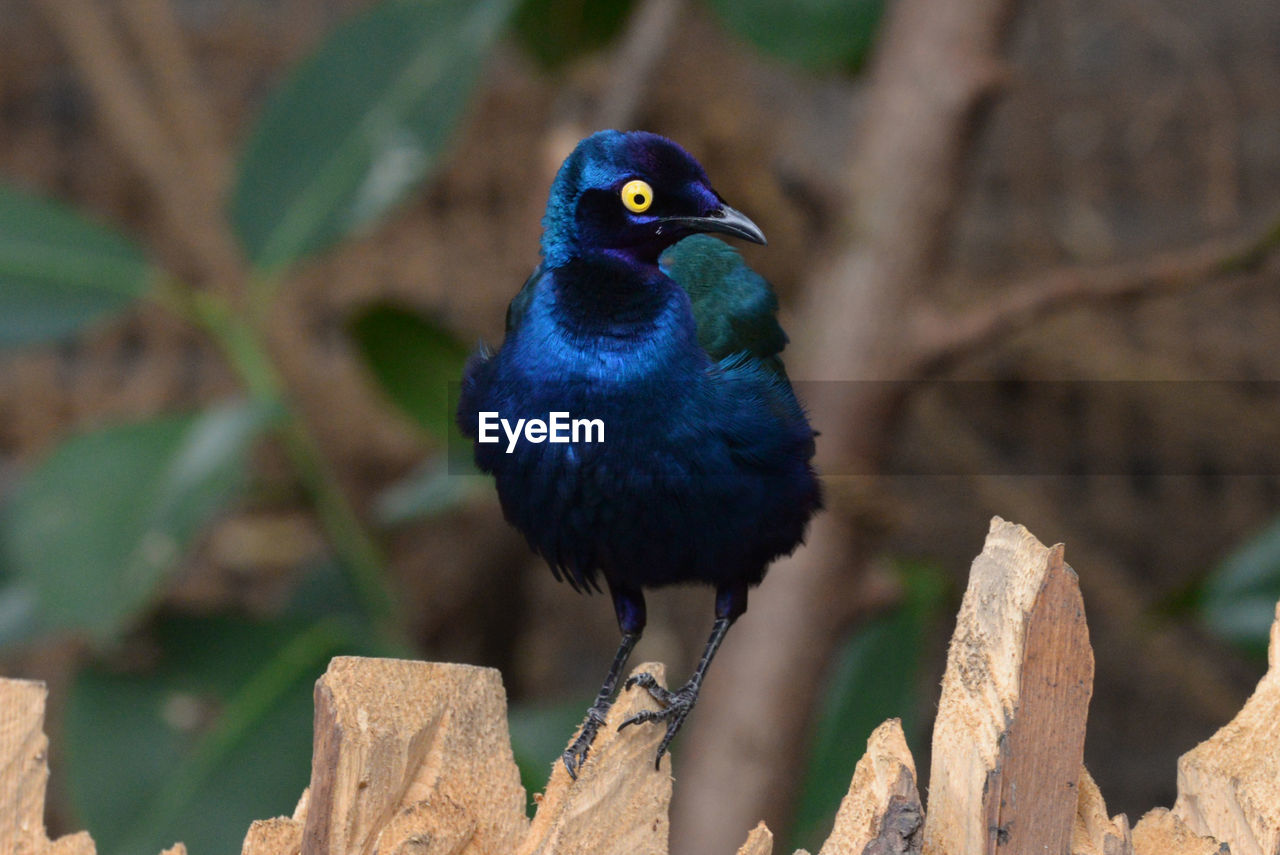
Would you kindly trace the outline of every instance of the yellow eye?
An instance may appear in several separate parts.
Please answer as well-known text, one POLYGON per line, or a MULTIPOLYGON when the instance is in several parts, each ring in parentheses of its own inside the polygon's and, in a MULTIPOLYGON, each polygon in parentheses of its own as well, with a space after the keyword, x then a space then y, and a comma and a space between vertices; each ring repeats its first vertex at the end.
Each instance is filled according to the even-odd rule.
POLYGON ((651 186, 645 181, 638 179, 633 179, 623 186, 621 192, 621 199, 627 209, 636 213, 641 213, 645 211, 651 206, 653 199, 653 192, 651 186))

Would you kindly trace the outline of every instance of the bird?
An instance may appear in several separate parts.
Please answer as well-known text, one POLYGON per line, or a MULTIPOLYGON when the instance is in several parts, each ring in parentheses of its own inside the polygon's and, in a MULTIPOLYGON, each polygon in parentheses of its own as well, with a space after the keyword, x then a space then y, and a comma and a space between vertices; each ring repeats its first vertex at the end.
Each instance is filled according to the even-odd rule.
POLYGON ((692 709, 713 658, 731 625, 747 610, 748 590, 761 582, 771 562, 800 546, 810 519, 822 506, 821 487, 813 466, 816 436, 779 357, 788 340, 777 319, 778 301, 770 285, 716 234, 765 245, 762 229, 715 192, 701 164, 673 140, 650 132, 605 130, 582 139, 559 168, 550 189, 540 240, 540 262, 508 306, 504 341, 496 351, 482 344, 466 363, 457 414, 460 429, 473 440, 476 467, 493 476, 504 516, 549 565, 556 578, 581 591, 608 589, 621 634, 620 646, 580 730, 561 758, 575 780, 613 702, 616 684, 646 625, 645 590, 668 585, 703 584, 715 588, 714 624, 700 660, 686 684, 669 691, 647 672, 631 676, 622 689, 643 688, 658 707, 623 720, 618 729, 655 722, 666 726, 655 760, 656 769, 692 709), (552 441, 545 430, 519 432, 519 424, 547 423, 557 412, 599 423, 601 430, 552 441), (509 434, 494 442, 494 420, 501 418, 509 434))

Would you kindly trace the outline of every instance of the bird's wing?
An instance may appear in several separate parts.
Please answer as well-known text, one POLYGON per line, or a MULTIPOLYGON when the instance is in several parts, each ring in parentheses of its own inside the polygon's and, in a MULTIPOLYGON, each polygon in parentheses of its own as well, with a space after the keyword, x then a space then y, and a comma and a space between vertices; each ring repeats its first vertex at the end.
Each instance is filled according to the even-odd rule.
POLYGON ((754 463, 785 458, 810 459, 814 453, 814 434, 790 384, 780 356, 788 340, 777 319, 778 301, 769 283, 745 263, 736 250, 716 238, 695 234, 671 247, 659 258, 663 271, 689 292, 700 345, 717 364, 716 369, 737 393, 739 414, 724 423, 731 453, 738 459, 754 463))
POLYGON ((505 331, 509 333, 520 324, 528 304, 533 297, 535 284, 544 273, 544 265, 540 263, 530 275, 521 288, 509 304, 506 315, 505 331))
POLYGON ((780 354, 788 340, 776 317, 778 301, 769 283, 746 264, 736 250, 721 240, 705 235, 693 235, 665 250, 660 259, 661 269, 683 287, 690 296, 700 344, 716 362, 737 354, 748 354, 776 373, 782 373, 780 354))
MULTIPOLYGON (((480 402, 485 399, 486 391, 492 371, 494 352, 482 340, 467 361, 463 371, 460 400, 456 415, 457 423, 465 436, 475 438, 478 431, 477 419, 480 402)), ((520 325, 536 290, 537 284, 544 273, 544 267, 541 263, 528 278, 510 303, 507 310, 505 329, 508 335, 520 325)))

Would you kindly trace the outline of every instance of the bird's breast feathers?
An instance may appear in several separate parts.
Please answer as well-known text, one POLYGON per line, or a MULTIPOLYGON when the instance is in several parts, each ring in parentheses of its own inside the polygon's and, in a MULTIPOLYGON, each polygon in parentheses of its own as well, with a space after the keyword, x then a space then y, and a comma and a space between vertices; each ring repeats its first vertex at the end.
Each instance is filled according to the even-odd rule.
POLYGON ((500 355, 512 372, 522 374, 535 383, 584 382, 601 387, 614 387, 610 392, 661 374, 668 383, 691 371, 705 369, 711 361, 698 345, 690 301, 682 290, 658 271, 646 282, 622 281, 623 274, 608 264, 595 263, 547 273, 531 286, 533 291, 522 311, 521 323, 509 331, 500 355))
POLYGON ((474 439, 478 468, 493 474, 506 517, 550 563, 577 584, 590 584, 598 572, 627 590, 694 580, 737 589, 759 582, 772 558, 793 550, 822 498, 811 464, 814 436, 778 358, 786 342, 772 289, 728 245, 704 233, 727 234, 763 245, 763 232, 712 189, 700 165, 670 141, 651 135, 601 132, 581 143, 559 172, 550 192, 541 245, 543 261, 509 306, 506 338, 497 353, 478 352, 466 370, 458 416, 463 431, 474 439), (554 439, 553 419, 560 425, 599 422, 590 437, 554 439), (492 437, 495 419, 511 426, 510 436, 492 437))

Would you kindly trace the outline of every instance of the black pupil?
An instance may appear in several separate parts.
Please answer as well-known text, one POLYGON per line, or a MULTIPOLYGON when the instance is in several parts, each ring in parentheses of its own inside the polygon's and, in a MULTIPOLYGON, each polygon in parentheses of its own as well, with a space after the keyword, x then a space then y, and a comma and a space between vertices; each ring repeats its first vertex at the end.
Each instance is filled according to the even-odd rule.
POLYGON ((633 199, 634 203, 637 207, 642 206, 645 202, 645 196, 642 194, 636 194, 633 199))

